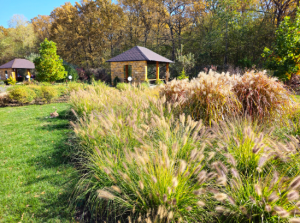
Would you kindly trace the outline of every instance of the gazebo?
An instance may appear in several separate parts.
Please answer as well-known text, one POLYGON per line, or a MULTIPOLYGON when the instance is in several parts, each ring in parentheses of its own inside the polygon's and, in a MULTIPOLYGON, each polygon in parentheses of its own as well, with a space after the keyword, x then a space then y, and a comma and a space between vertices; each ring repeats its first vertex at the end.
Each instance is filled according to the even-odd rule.
POLYGON ((154 80, 162 80, 160 78, 159 67, 159 63, 166 64, 166 73, 169 73, 169 63, 174 63, 174 62, 144 47, 136 46, 131 49, 107 61, 111 63, 111 73, 112 83, 117 76, 122 82, 128 82, 128 77, 130 76, 132 77, 132 81, 136 83, 140 83, 147 80, 149 81, 154 80), (156 64, 156 79, 148 79, 148 64, 156 64))
POLYGON ((17 70, 20 69, 27 69, 27 72, 30 80, 31 73, 30 72, 31 69, 35 69, 35 65, 31 61, 24 59, 18 59, 18 58, 0 66, 0 76, 1 80, 5 80, 10 77, 15 78, 13 79, 17 80, 17 70))

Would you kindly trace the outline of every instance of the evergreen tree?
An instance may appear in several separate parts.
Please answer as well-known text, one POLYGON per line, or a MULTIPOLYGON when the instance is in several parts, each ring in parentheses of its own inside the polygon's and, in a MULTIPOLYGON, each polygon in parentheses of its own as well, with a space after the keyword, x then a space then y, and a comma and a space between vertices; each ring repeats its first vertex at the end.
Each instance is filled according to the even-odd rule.
POLYGON ((63 60, 59 58, 57 54, 57 50, 56 45, 53 41, 48 41, 47 37, 40 45, 40 49, 39 52, 40 56, 35 59, 34 61, 36 69, 38 73, 37 78, 41 81, 46 81, 50 82, 60 80, 65 78, 67 74, 63 65, 63 60))

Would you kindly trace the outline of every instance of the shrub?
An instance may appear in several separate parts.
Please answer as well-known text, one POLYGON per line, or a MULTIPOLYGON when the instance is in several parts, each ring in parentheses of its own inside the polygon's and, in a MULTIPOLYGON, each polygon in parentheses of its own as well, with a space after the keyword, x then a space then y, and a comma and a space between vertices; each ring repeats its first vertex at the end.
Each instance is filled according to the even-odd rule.
POLYGON ((42 99, 46 101, 48 104, 52 102, 53 99, 58 97, 59 95, 57 89, 53 87, 47 86, 43 86, 42 85, 41 90, 42 99))
POLYGON ((11 99, 16 101, 22 104, 28 103, 33 101, 36 96, 34 91, 24 86, 16 87, 15 87, 9 90, 9 96, 11 99))
POLYGON ((159 79, 155 81, 155 84, 158 85, 163 85, 165 83, 161 80, 159 79))
POLYGON ((190 77, 186 76, 186 74, 184 68, 183 69, 180 75, 180 77, 179 75, 177 79, 180 80, 187 79, 190 77))
POLYGON ((113 85, 116 86, 117 86, 117 84, 121 82, 118 76, 116 76, 113 81, 113 85))
POLYGON ((9 85, 15 85, 16 84, 16 80, 14 78, 10 77, 6 80, 9 85))
POLYGON ((65 70, 67 73, 66 79, 68 80, 68 77, 71 76, 72 76, 72 81, 76 81, 80 78, 79 77, 77 70, 70 64, 65 63, 63 66, 64 66, 65 70))
POLYGON ((5 84, 4 81, 0 80, 0 85, 4 85, 5 84))
POLYGON ((33 99, 37 100, 41 100, 42 99, 42 95, 41 86, 33 85, 30 85, 26 86, 27 88, 35 92, 35 98, 33 99))

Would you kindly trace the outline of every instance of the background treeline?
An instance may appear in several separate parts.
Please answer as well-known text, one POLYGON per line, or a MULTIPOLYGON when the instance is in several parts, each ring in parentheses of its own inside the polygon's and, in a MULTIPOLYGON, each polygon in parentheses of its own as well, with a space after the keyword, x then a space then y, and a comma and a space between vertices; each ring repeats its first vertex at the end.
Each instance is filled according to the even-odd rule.
MULTIPOLYGON (((220 69, 228 69, 229 65, 242 68, 255 66, 262 67, 264 62, 261 56, 265 47, 270 47, 274 39, 275 30, 286 15, 294 18, 300 0, 166 0, 83 0, 74 4, 67 3, 53 10, 49 16, 40 15, 32 19, 30 23, 25 22, 21 17, 13 17, 9 23, 11 28, 6 29, 0 26, 0 63, 4 63, 15 57, 25 57, 37 52, 40 42, 47 38, 57 43, 58 54, 67 62, 83 68, 109 68, 109 64, 105 63, 106 60, 137 45, 144 46, 175 61, 178 48, 184 45, 183 54, 190 53, 194 54, 196 66, 190 71, 190 75, 195 75, 202 69, 210 65, 216 65, 220 69)), ((174 76, 181 70, 175 67, 171 67, 174 76)))

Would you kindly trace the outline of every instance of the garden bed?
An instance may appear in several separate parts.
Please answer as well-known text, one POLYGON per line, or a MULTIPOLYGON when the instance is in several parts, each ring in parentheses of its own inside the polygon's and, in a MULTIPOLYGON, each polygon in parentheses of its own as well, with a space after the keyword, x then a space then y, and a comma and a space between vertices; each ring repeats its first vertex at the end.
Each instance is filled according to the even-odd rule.
POLYGON ((175 81, 161 87, 161 93, 159 98, 153 90, 122 86, 121 91, 103 85, 79 90, 70 94, 70 99, 77 121, 72 122, 77 142, 74 147, 81 178, 77 185, 73 204, 84 203, 81 217, 87 221, 132 222, 245 222, 263 222, 299 222, 300 210, 300 165, 299 142, 296 137, 300 134, 300 120, 298 104, 280 82, 270 78, 263 74, 249 73, 234 83, 230 76, 218 74, 201 74, 199 78, 190 82, 186 81, 175 81))

